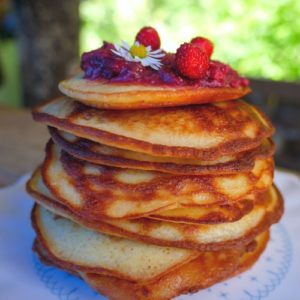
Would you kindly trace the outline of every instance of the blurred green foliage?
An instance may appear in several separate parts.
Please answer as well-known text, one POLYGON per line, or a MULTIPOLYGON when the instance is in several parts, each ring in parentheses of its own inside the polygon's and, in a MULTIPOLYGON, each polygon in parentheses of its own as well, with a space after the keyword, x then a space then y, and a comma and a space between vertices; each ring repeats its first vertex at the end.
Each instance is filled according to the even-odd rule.
POLYGON ((86 51, 99 47, 103 40, 119 43, 123 39, 131 44, 138 30, 145 25, 151 25, 157 29, 161 37, 163 48, 169 51, 175 51, 180 44, 196 36, 205 36, 211 39, 215 45, 215 50, 213 58, 228 62, 240 72, 251 77, 263 77, 275 80, 296 81, 300 79, 300 0, 294 0, 237 0, 233 1, 211 0, 122 0, 86 0, 81 2, 80 11, 82 21, 81 38, 81 51, 86 51))
POLYGON ((16 106, 20 105, 21 101, 21 84, 19 70, 19 66, 17 46, 14 40, 6 40, 0 39, 0 70, 1 74, 0 89, 0 105, 3 104, 11 106, 16 106))

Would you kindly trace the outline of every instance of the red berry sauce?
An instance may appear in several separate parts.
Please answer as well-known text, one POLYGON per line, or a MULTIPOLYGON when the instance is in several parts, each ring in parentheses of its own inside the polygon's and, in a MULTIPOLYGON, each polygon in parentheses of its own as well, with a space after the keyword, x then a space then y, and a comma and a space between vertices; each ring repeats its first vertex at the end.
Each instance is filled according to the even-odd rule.
POLYGON ((93 51, 84 53, 81 58, 81 67, 84 72, 84 78, 92 80, 107 80, 111 83, 135 83, 147 85, 185 86, 206 87, 230 87, 235 88, 248 86, 249 82, 246 78, 242 77, 234 70, 230 66, 215 60, 210 61, 208 70, 203 78, 194 80, 185 77, 179 74, 175 67, 175 54, 167 52, 161 61, 163 65, 158 71, 153 69, 150 67, 144 67, 138 62, 129 62, 122 58, 114 54, 111 50, 114 48, 112 44, 105 42, 102 47, 93 51))

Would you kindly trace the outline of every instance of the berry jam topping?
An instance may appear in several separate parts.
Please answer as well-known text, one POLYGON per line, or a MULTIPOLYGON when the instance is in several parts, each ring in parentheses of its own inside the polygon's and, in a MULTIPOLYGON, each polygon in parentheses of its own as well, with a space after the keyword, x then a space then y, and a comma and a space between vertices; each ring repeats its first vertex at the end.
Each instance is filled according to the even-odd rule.
POLYGON ((98 79, 105 79, 109 80, 114 77, 119 76, 121 72, 126 66, 127 62, 123 58, 119 58, 110 51, 113 49, 113 45, 109 43, 105 42, 102 47, 93 51, 84 53, 81 58, 81 68, 85 73, 85 77, 93 80, 98 79))
POLYGON ((130 46, 126 42, 122 41, 122 46, 105 42, 101 48, 83 54, 81 60, 81 67, 84 72, 84 78, 92 80, 107 80, 111 83, 136 83, 146 85, 186 86, 205 87, 230 87, 235 88, 248 86, 248 80, 242 77, 228 65, 210 59, 213 49, 213 45, 208 39, 201 37, 193 38, 190 43, 185 43, 180 46, 175 53, 167 53, 160 48, 160 39, 156 30, 151 27, 144 27, 137 33, 134 45, 130 46))

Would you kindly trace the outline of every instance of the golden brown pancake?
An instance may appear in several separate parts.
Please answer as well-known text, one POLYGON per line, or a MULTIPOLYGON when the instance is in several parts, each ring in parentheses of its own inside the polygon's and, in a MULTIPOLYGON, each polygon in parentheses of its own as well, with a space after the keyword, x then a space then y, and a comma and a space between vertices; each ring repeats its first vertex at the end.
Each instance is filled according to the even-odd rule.
POLYGON ((156 107, 171 107, 185 105, 206 103, 216 101, 231 100, 239 98, 250 92, 250 87, 244 87, 235 88, 223 87, 214 88, 208 87, 200 87, 196 88, 191 86, 175 87, 139 84, 132 84, 110 83, 106 80, 89 80, 83 78, 83 73, 63 81, 58 85, 61 92, 70 97, 78 100, 87 105, 93 106, 98 108, 123 110, 126 109, 136 109, 156 107))
POLYGON ((62 268, 69 272, 80 276, 97 291, 112 300, 145 300, 168 300, 181 294, 195 292, 201 289, 206 288, 218 282, 222 281, 248 269, 256 262, 266 246, 269 239, 269 232, 267 231, 257 237, 252 243, 254 247, 251 251, 236 249, 226 250, 214 252, 201 252, 198 257, 179 267, 175 268, 153 280, 145 280, 137 282, 122 279, 115 277, 92 273, 83 272, 78 266, 64 263, 52 257, 42 246, 37 239, 34 244, 34 250, 42 261, 47 264, 62 268))
POLYGON ((273 224, 279 221, 283 213, 283 201, 280 195, 276 189, 273 187, 261 202, 256 204, 252 211, 237 221, 219 224, 187 224, 170 222, 155 220, 149 218, 145 218, 130 220, 113 220, 105 221, 116 228, 110 228, 107 234, 115 234, 117 231, 120 236, 126 236, 128 238, 135 239, 164 246, 177 247, 196 249, 200 251, 214 251, 222 249, 227 249, 247 244, 257 235, 266 230, 273 224))
POLYGON ((231 273, 233 261, 229 267, 228 252, 226 251, 223 252, 224 258, 220 260, 222 254, 219 251, 216 258, 216 253, 211 252, 203 258, 196 259, 187 264, 183 267, 170 273, 158 280, 146 283, 138 283, 134 284, 127 281, 111 277, 95 274, 80 273, 80 276, 91 286, 97 291, 110 299, 135 300, 168 300, 181 294, 194 293, 202 289, 207 288, 218 282, 223 281, 233 276, 245 271, 255 264, 265 249, 269 238, 269 233, 265 232, 255 239, 256 247, 250 252, 245 252, 242 256, 235 272, 231 273), (112 287, 119 287, 117 289, 112 287))
POLYGON ((53 258, 66 264, 76 265, 83 271, 109 275, 121 278, 135 281, 143 279, 149 280, 177 266, 180 266, 196 257, 198 252, 186 249, 163 247, 111 236, 99 233, 95 231, 87 229, 77 224, 62 217, 59 217, 41 206, 36 205, 32 212, 32 224, 37 236, 37 238, 44 248, 53 258))
POLYGON ((249 196, 266 190, 272 185, 273 171, 273 160, 269 158, 264 160, 257 160, 251 172, 216 176, 208 176, 178 175, 149 171, 119 168, 93 164, 74 158, 51 141, 46 148, 46 158, 41 170, 44 182, 56 199, 73 211, 79 211, 89 219, 110 218, 135 218, 151 214, 157 211, 174 208, 180 205, 190 205, 223 204, 246 199, 249 196))
POLYGON ((163 246, 178 247, 196 249, 203 251, 217 250, 227 248, 236 247, 238 243, 245 244, 252 240, 256 235, 265 230, 272 224, 278 221, 282 215, 283 207, 282 198, 275 187, 268 192, 260 196, 255 206, 248 214, 243 216, 240 220, 230 223, 204 225, 194 224, 189 224, 159 221, 149 218, 143 218, 132 220, 91 220, 79 213, 74 213, 65 206, 58 202, 42 184, 39 176, 34 176, 28 185, 28 191, 35 197, 37 202, 55 214, 66 218, 76 223, 96 231, 103 233, 146 242, 163 246))
MULTIPOLYGON (((207 286, 222 280, 228 277, 237 270, 239 259, 243 253, 243 249, 238 249, 215 252, 203 252, 198 254, 196 258, 191 261, 180 266, 176 266, 149 280, 142 278, 139 280, 126 280, 119 278, 116 276, 106 276, 100 273, 88 273, 83 271, 81 266, 74 265, 73 263, 67 263, 55 257, 41 245, 41 243, 37 240, 34 246, 35 251, 44 263, 62 268, 69 272, 77 274, 82 277, 88 279, 88 283, 94 279, 111 279, 111 282, 107 281, 108 285, 107 286, 108 289, 117 290, 120 286, 122 290, 121 294, 115 295, 115 298, 108 294, 102 290, 97 289, 97 291, 111 299, 125 299, 130 295, 134 292, 133 287, 137 290, 144 288, 144 298, 131 298, 134 299, 148 299, 150 289, 145 287, 152 286, 151 291, 156 284, 159 286, 158 291, 162 288, 161 284, 165 285, 165 289, 169 289, 171 284, 178 294, 180 290, 188 286, 191 288, 196 285, 203 288, 207 286), (127 293, 125 298, 123 296, 125 286, 128 288, 127 293), (208 271, 205 278, 204 275, 204 271, 208 271)), ((162 299, 160 298, 151 298, 149 299, 162 299)), ((156 295, 160 295, 159 294, 157 290, 156 295)), ((95 287, 93 283, 91 287, 95 287)), ((162 298, 166 299, 170 298, 162 298)))
POLYGON ((258 147, 263 139, 271 136, 274 130, 268 119, 256 108, 240 100, 202 105, 130 111, 123 111, 101 110, 89 107, 67 98, 61 97, 42 104, 33 111, 34 119, 73 134, 102 144, 155 156, 174 157, 202 160, 214 160, 223 156, 230 155, 258 147))
POLYGON ((250 171, 254 167, 255 159, 263 159, 274 155, 274 143, 269 139, 263 140, 261 145, 256 148, 250 150, 221 157, 214 161, 204 161, 198 160, 162 157, 157 157, 133 151, 115 148, 78 137, 66 132, 60 131, 53 127, 49 127, 49 131, 52 139, 70 154, 80 159, 94 163, 117 167, 157 171, 176 174, 191 175, 216 174, 227 174, 250 171))
MULTIPOLYGON (((254 200, 242 200, 236 203, 221 205, 193 206, 181 206, 175 209, 163 211, 149 216, 151 218, 182 223, 214 224, 237 221, 252 210, 254 205, 254 200)), ((76 215, 76 211, 72 212, 69 208, 55 198, 43 182, 40 167, 33 174, 27 185, 27 190, 36 200, 40 204, 48 208, 50 211, 57 212, 61 211, 60 215, 67 217, 69 215, 76 215)), ((100 226, 101 221, 96 219, 94 227, 100 226)), ((83 224, 87 221, 84 217, 79 223, 83 224)), ((76 217, 80 219, 80 213, 76 217)), ((70 219, 75 221, 74 217, 70 219)))
MULTIPOLYGON (((200 206, 194 205, 182 206, 173 209, 160 211, 150 215, 149 218, 179 223, 206 224, 215 224, 238 221, 240 219, 252 210, 254 205, 254 201, 249 199, 250 200, 243 200, 229 204, 217 205, 204 205, 200 206)), ((260 194, 255 197, 259 198, 260 194)))

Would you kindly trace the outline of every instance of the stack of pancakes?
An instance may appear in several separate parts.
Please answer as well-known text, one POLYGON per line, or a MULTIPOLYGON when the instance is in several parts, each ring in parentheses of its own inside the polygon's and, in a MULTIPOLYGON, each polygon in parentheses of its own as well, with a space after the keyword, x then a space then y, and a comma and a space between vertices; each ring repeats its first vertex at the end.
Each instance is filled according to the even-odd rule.
MULTIPOLYGON (((180 294, 196 291, 238 274, 253 265, 268 243, 270 226, 280 220, 283 210, 283 201, 276 187, 272 185, 274 166, 273 160, 274 146, 270 138, 274 130, 267 118, 256 108, 241 100, 237 100, 176 107, 159 107, 138 109, 138 105, 129 109, 109 110, 87 105, 82 95, 75 100, 67 97, 61 97, 42 104, 33 111, 34 119, 49 126, 51 138, 46 147, 46 159, 34 173, 27 186, 27 190, 36 200, 32 213, 32 222, 37 236, 33 248, 43 262, 66 270, 81 277, 99 292, 111 299, 170 299, 180 294)), ((123 98, 130 99, 125 88, 123 98)), ((65 81, 64 92, 69 95, 65 81)), ((73 90, 72 97, 77 98, 73 90)))

